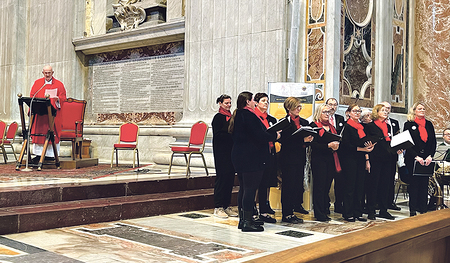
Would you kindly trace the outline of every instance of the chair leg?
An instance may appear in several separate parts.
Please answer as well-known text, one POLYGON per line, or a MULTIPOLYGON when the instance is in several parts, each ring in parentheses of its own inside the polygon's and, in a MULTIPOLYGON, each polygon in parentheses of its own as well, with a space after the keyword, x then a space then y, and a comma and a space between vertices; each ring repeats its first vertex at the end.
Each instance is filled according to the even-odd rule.
POLYGON ((6 151, 3 145, 1 145, 2 152, 4 159, 5 165, 7 162, 7 156, 6 151))
POLYGON ((113 167, 113 163, 114 157, 115 148, 113 148, 111 159, 111 169, 113 167))
POLYGON ((83 142, 82 140, 78 142, 78 145, 77 148, 78 146, 79 158, 82 159, 82 154, 83 148, 82 146, 83 142))
MULTIPOLYGON (((190 176, 190 166, 191 154, 193 153, 189 153, 189 157, 186 161, 187 168, 186 171, 186 178, 189 178, 190 176)), ((186 154, 184 154, 184 155, 186 159, 186 154)))
POLYGON ((201 156, 203 161, 204 166, 207 176, 209 176, 209 173, 207 168, 205 159, 203 153, 200 153, 201 156))
POLYGON ((170 175, 171 171, 172 164, 173 160, 174 153, 172 153, 169 167, 168 175, 170 175))
POLYGON ((133 151, 133 168, 135 168, 135 148, 133 151))
POLYGON ((75 160, 76 154, 76 144, 74 140, 72 140, 72 151, 71 156, 73 160, 75 160))
POLYGON ((137 160, 137 164, 138 166, 136 167, 140 167, 139 160, 139 152, 137 148, 136 149, 137 160))
POLYGON ((16 161, 17 161, 17 157, 14 149, 12 144, 10 144, 12 151, 16 161))
POLYGON ((394 201, 394 205, 396 203, 400 189, 401 185, 398 181, 398 183, 397 191, 394 201))

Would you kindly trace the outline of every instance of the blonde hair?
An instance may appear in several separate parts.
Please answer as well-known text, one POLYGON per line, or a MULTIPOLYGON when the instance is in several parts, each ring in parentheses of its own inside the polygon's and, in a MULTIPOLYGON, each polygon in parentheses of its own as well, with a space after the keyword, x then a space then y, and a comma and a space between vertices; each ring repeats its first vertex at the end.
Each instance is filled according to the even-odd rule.
POLYGON ((317 107, 313 117, 313 121, 316 122, 320 122, 321 120, 321 115, 324 109, 325 108, 329 108, 327 109, 331 108, 326 104, 322 104, 318 106, 317 107))
POLYGON ((371 116, 372 120, 378 120, 379 118, 378 114, 380 110, 384 107, 386 106, 383 104, 378 104, 376 105, 375 105, 372 111, 372 112, 371 116))
POLYGON ((291 111, 295 109, 299 106, 301 105, 300 100, 298 98, 294 97, 288 97, 285 101, 283 105, 285 109, 286 113, 289 113, 290 109, 291 111))
POLYGON ((415 102, 411 108, 410 107, 407 115, 407 120, 410 121, 414 121, 415 119, 415 111, 418 106, 421 105, 425 107, 425 104, 421 102, 416 102, 416 104, 415 102))

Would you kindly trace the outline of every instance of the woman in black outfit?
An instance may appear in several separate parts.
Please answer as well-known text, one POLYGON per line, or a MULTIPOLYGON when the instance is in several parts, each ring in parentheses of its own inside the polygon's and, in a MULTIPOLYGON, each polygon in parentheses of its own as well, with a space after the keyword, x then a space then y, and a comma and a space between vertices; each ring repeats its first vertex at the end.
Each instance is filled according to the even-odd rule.
POLYGON ((235 110, 230 122, 229 130, 232 134, 234 143, 232 151, 232 161, 239 178, 240 186, 238 197, 238 205, 240 210, 241 220, 238 227, 245 232, 264 231, 263 227, 254 223, 253 218, 253 210, 255 195, 261 181, 265 168, 270 156, 269 151, 269 142, 278 139, 279 134, 267 132, 266 128, 254 112, 255 104, 252 93, 248 92, 243 92, 239 94, 237 101, 237 109, 235 110))
POLYGON ((348 107, 349 118, 343 129, 339 152, 340 160, 342 167, 342 172, 345 184, 344 201, 344 209, 343 216, 345 221, 354 222, 356 219, 360 221, 366 221, 368 220, 362 217, 361 201, 363 196, 365 169, 370 169, 369 163, 364 154, 370 152, 374 149, 371 141, 368 141, 363 127, 359 122, 361 111, 360 107, 356 104, 353 104, 348 107))
POLYGON ((311 127, 319 127, 324 128, 318 131, 319 135, 311 143, 312 152, 311 155, 311 163, 313 182, 313 206, 315 219, 322 222, 330 221, 332 219, 328 216, 330 204, 328 196, 332 181, 341 170, 339 159, 336 151, 339 149, 339 141, 330 141, 324 137, 325 133, 337 134, 335 127, 329 123, 330 107, 324 103, 318 106, 314 115, 314 122, 311 123, 311 127))
POLYGON ((230 111, 231 105, 231 97, 223 93, 216 101, 219 105, 219 112, 214 117, 212 122, 213 136, 212 142, 213 146, 213 151, 216 173, 214 189, 214 202, 215 206, 214 215, 220 218, 226 218, 229 216, 237 216, 236 212, 233 211, 230 206, 232 190, 234 183, 235 173, 231 158, 231 152, 233 144, 233 140, 231 134, 228 133, 229 122, 232 115, 230 111))
POLYGON ((368 219, 372 220, 376 220, 375 211, 375 206, 378 200, 380 211, 378 216, 387 219, 392 220, 395 218, 387 211, 389 204, 389 185, 395 183, 389 180, 392 167, 391 161, 392 161, 391 155, 390 139, 389 134, 391 134, 390 126, 386 122, 389 112, 389 110, 382 104, 378 104, 373 108, 372 115, 372 121, 366 125, 364 130, 367 135, 376 143, 373 150, 370 154, 370 173, 367 179, 367 188, 366 188, 368 215, 368 219))
MULTIPOLYGON (((276 152, 274 142, 269 142, 270 157, 265 169, 261 183, 258 189, 259 211, 260 219, 268 223, 276 223, 276 219, 268 215, 270 214, 274 215, 275 211, 270 207, 269 197, 270 191, 270 187, 277 187, 277 165, 276 152)), ((254 99, 256 103, 255 111, 256 115, 260 118, 265 127, 268 128, 277 122, 277 119, 267 113, 269 102, 268 95, 265 93, 256 93, 254 99)))
POLYGON ((431 162, 436 150, 436 139, 434 127, 432 123, 425 119, 425 106, 423 103, 417 102, 410 109, 407 117, 407 121, 404 125, 404 131, 409 130, 410 133, 415 145, 411 148, 407 149, 405 153, 405 163, 410 176, 401 179, 410 185, 408 186, 409 198, 409 202, 410 216, 415 216, 417 212, 423 213, 427 212, 428 177, 424 176, 412 176, 412 172, 414 167, 414 161, 417 161, 420 165, 424 165, 428 166, 431 162))
MULTIPOLYGON (((300 135, 291 135, 302 126, 308 126, 308 121, 300 117, 299 114, 302 108, 301 104, 298 98, 294 97, 290 97, 285 100, 284 105, 288 117, 290 121, 290 126, 282 131, 282 136, 279 141, 281 144, 281 149, 279 157, 280 166, 282 173, 282 187, 281 192, 282 214, 282 222, 294 223, 295 224, 304 222, 304 221, 294 215, 294 210, 295 204, 303 204, 303 195, 304 189, 303 185, 304 179, 304 169, 306 162, 306 148, 313 139, 313 136, 303 137, 300 135)), ((304 210, 303 207, 299 208, 304 210)))

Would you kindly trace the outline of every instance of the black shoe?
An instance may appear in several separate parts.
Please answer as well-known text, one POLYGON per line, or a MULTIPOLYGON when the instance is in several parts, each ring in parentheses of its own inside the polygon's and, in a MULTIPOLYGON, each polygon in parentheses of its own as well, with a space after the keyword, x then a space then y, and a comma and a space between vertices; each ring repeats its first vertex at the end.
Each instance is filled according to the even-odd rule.
POLYGON ((416 216, 418 214, 414 211, 411 211, 410 213, 410 217, 416 216))
POLYGON ((39 163, 40 159, 41 156, 36 156, 30 160, 32 164, 36 164, 37 165, 39 163))
POLYGON ((365 222, 368 220, 366 218, 362 217, 358 217, 355 219, 361 222, 365 222))
POLYGON ((294 215, 290 215, 282 218, 282 222, 285 222, 295 224, 303 223, 303 219, 301 219, 297 217, 294 215))
POLYGON ((260 214, 269 214, 274 215, 275 213, 275 212, 270 206, 270 204, 268 200, 265 204, 261 204, 260 202, 259 210, 260 214))
POLYGON ((258 226, 260 226, 264 225, 264 221, 258 216, 253 216, 252 219, 253 219, 253 223, 258 226))
POLYGON ((397 211, 400 211, 402 209, 399 207, 394 203, 393 203, 387 208, 389 209, 397 211))
POLYGON ((385 211, 380 211, 379 215, 377 217, 385 218, 386 219, 391 220, 395 220, 395 217, 390 214, 389 212, 385 211))
POLYGON ((344 218, 344 221, 351 222, 355 222, 355 218, 354 217, 350 217, 348 218, 344 218))
POLYGON ((308 214, 310 213, 306 210, 301 206, 297 208, 294 208, 294 212, 297 212, 303 214, 308 214))
POLYGON ((267 223, 275 223, 277 222, 275 218, 273 218, 270 216, 266 214, 262 214, 259 216, 261 220, 267 223))
POLYGON ((244 211, 243 214, 243 224, 241 230, 243 232, 260 232, 264 231, 264 228, 261 226, 255 225, 253 221, 253 218, 252 211, 244 211))
POLYGON ((376 218, 375 214, 371 213, 368 214, 368 219, 371 220, 376 220, 376 218))
POLYGON ((319 217, 315 219, 318 221, 323 222, 327 222, 331 220, 332 219, 328 217, 324 217, 322 218, 323 217, 319 217))

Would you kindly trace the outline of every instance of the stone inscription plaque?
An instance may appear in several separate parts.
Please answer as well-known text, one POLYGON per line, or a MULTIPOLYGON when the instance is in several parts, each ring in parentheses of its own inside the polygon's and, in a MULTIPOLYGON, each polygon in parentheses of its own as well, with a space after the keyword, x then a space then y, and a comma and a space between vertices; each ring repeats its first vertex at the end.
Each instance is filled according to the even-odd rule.
POLYGON ((92 109, 94 114, 115 113, 169 112, 179 112, 183 110, 184 72, 184 54, 172 54, 168 55, 158 56, 112 62, 94 64, 92 67, 92 109))

